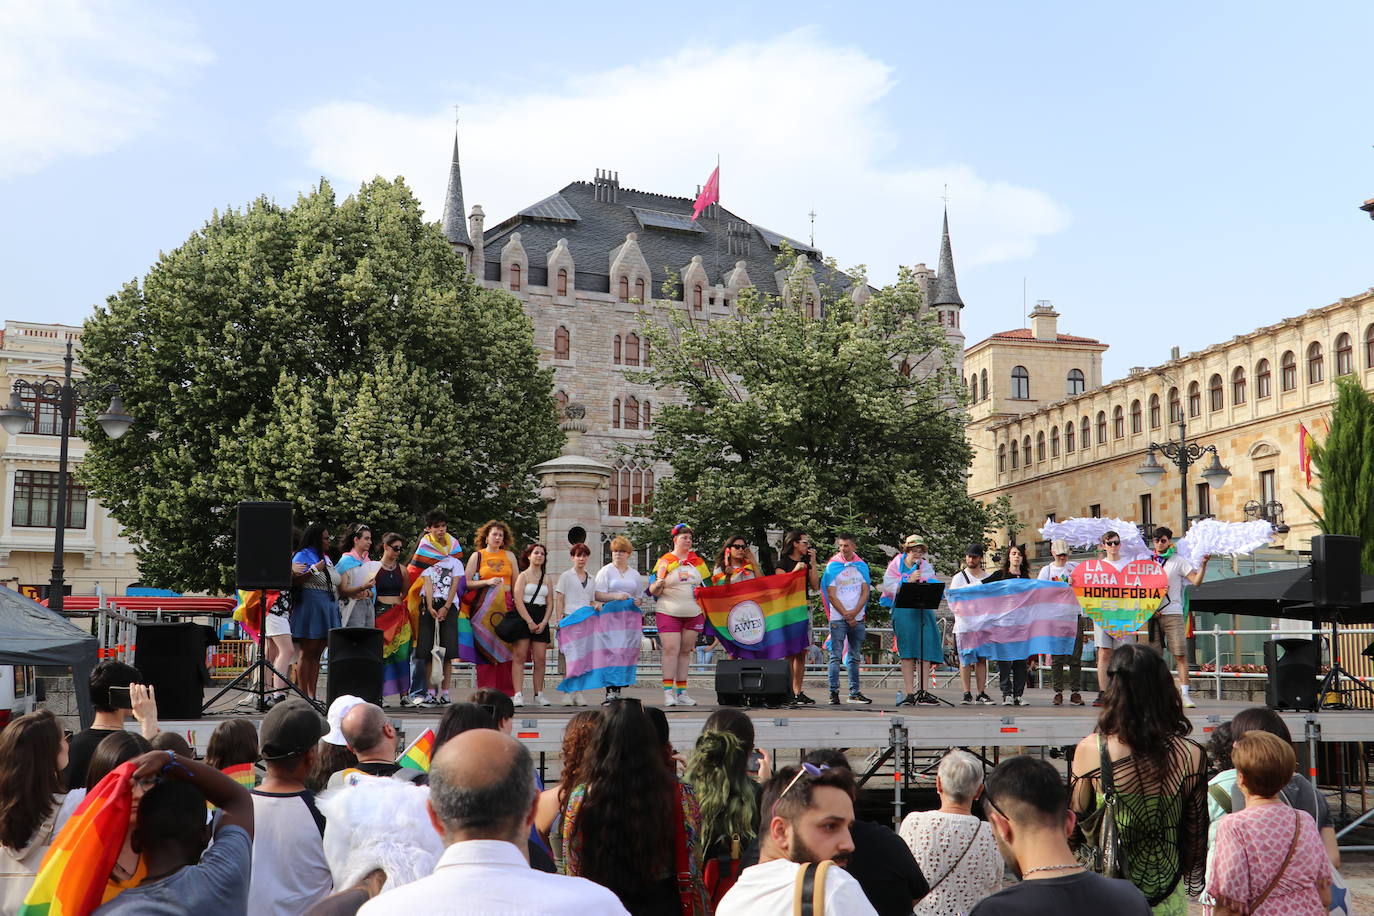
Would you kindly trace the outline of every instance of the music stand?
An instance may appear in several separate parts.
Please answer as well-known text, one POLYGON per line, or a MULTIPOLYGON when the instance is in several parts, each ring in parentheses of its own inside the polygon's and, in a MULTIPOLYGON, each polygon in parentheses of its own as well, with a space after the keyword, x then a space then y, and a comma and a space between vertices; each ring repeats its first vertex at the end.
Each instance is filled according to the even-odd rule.
MULTIPOLYGON (((899 587, 894 600, 894 611, 898 608, 923 610, 921 609, 937 609, 945 591, 945 584, 937 582, 904 582, 899 587)), ((925 626, 922 620, 918 633, 918 659, 917 674, 920 687, 914 695, 917 703, 926 698, 951 707, 956 705, 926 690, 925 679, 920 676, 920 663, 925 663, 924 654, 925 626)))

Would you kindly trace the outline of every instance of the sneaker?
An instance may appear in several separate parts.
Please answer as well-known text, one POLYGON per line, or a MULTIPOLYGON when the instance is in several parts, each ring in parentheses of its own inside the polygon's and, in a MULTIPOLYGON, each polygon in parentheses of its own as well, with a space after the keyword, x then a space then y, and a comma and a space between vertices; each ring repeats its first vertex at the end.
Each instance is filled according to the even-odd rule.
POLYGON ((816 701, 808 696, 803 692, 798 692, 795 696, 795 703, 799 706, 812 706, 816 705, 816 701))
POLYGON ((575 706, 584 706, 588 705, 585 699, 580 691, 574 693, 575 706))
POLYGON ((613 694, 607 693, 601 702, 600 706, 610 706, 618 697, 613 694))
POLYGON ((434 708, 440 705, 439 698, 433 694, 428 694, 418 701, 417 705, 426 708, 434 708))
POLYGON ((990 696, 985 692, 980 692, 976 698, 976 702, 981 705, 994 705, 994 702, 990 696))
POLYGON ((699 704, 692 698, 684 691, 679 691, 676 695, 676 704, 680 706, 695 706, 699 704))
POLYGON ((664 707, 672 707, 678 704, 677 696, 675 692, 672 688, 664 689, 664 707))
POLYGON ((913 706, 917 705, 917 701, 915 695, 911 693, 908 693, 895 704, 897 707, 906 706, 913 706))
POLYGON ((447 706, 451 705, 451 700, 448 691, 443 691, 437 698, 436 706, 447 706))
POLYGON ((1063 706, 1063 695, 1061 691, 1056 691, 1053 697, 1052 704, 1054 706, 1063 706))
POLYGON ((872 701, 860 692, 856 691, 850 694, 847 701, 849 704, 860 705, 868 705, 872 703, 872 701))
POLYGON ((1182 704, 1184 708, 1196 708, 1197 704, 1194 702, 1189 693, 1181 693, 1182 704))
POLYGON ((1015 696, 1013 699, 1013 705, 1019 707, 1027 706, 1030 704, 1023 697, 1019 696, 1015 696))
POLYGON ((840 698, 837 690, 831 690, 829 693, 829 705, 836 706, 840 705, 840 698))
POLYGON ((921 693, 917 699, 917 705, 926 706, 939 706, 940 702, 935 696, 929 693, 921 693))
POLYGON ((416 706, 417 704, 416 700, 408 694, 402 694, 399 701, 401 707, 408 708, 416 706))
POLYGON ((576 699, 576 694, 573 692, 565 692, 562 705, 566 707, 572 707, 577 705, 576 699))
POLYGON ((1001 698, 1001 705, 1005 706, 1012 705, 1013 699, 1010 694, 1003 694, 1001 698))
POLYGON ((1104 704, 1104 700, 1103 696, 1100 692, 1091 705, 1094 707, 1102 707, 1104 704))
POLYGON ((1079 691, 1074 691, 1071 695, 1069 701, 1072 705, 1081 706, 1086 705, 1079 691))
POLYGON ((963 696, 961 701, 962 705, 973 705, 974 702, 974 698, 971 692, 965 692, 963 696))
POLYGON ((535 705, 542 707, 547 707, 552 705, 551 701, 547 698, 543 692, 537 692, 535 695, 535 705))
POLYGON ((513 695, 512 700, 513 706, 518 708, 525 706, 525 699, 522 691, 518 691, 513 695))

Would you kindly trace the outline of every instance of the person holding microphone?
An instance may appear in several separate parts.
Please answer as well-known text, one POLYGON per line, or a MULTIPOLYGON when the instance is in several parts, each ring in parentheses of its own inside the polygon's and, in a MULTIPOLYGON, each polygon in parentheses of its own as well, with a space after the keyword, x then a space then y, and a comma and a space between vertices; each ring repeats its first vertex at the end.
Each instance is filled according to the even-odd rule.
MULTIPOLYGON (((801 530, 793 528, 785 532, 779 550, 779 556, 776 567, 778 573, 789 573, 799 566, 807 568, 806 589, 808 604, 813 593, 818 593, 820 589, 820 573, 815 549, 810 540, 801 530)), ((806 670, 806 649, 788 657, 791 679, 792 706, 814 706, 817 702, 805 694, 803 689, 806 670)))

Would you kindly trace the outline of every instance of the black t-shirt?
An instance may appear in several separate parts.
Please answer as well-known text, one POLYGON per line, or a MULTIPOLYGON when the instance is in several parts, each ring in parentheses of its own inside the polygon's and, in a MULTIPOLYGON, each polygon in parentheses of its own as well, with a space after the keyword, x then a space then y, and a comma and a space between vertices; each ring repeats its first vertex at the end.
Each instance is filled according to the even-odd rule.
POLYGON ((380 777, 388 777, 392 776, 401 769, 400 765, 393 762, 379 761, 370 761, 366 762, 359 762, 355 768, 360 771, 368 775, 380 777))
POLYGON ((91 727, 75 734, 69 739, 69 763, 63 778, 69 790, 87 787, 87 775, 91 758, 100 742, 110 735, 116 733, 122 729, 91 727))
MULTIPOLYGON (((805 554, 799 559, 794 559, 788 556, 780 556, 777 561, 775 570, 779 573, 785 573, 793 571, 796 567, 801 566, 810 568, 810 561, 809 554, 805 554)), ((806 580, 805 579, 808 599, 811 596, 809 571, 806 580)))
POLYGON ((906 842, 891 829, 875 823, 856 820, 850 830, 854 849, 846 869, 859 883, 869 901, 880 916, 910 916, 914 901, 926 896, 930 888, 906 842))
POLYGON ((1041 914, 1084 913, 1094 912, 1122 916, 1150 916, 1151 909, 1142 893, 1130 881, 1107 878, 1095 873, 1086 871, 1070 875, 1023 881, 985 898, 970 911, 970 916, 1037 916, 1041 914))

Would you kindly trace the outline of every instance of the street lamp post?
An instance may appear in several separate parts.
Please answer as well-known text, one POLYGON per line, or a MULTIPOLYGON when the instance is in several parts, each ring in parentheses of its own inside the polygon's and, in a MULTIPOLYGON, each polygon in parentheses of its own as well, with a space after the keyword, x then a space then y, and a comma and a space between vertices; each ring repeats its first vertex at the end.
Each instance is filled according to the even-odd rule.
POLYGON ((1187 488, 1188 468, 1209 453, 1213 456, 1212 461, 1200 474, 1213 490, 1221 488, 1231 476, 1231 472, 1220 464, 1218 451, 1214 445, 1203 446, 1187 440, 1186 425, 1182 418, 1178 422, 1179 439, 1161 444, 1152 442, 1148 447, 1145 461, 1136 472, 1148 486, 1153 487, 1163 478, 1166 468, 1154 459, 1157 451, 1180 470, 1181 525, 1178 537, 1185 535, 1188 527, 1188 495, 1187 488))
POLYGON ((110 438, 119 439, 135 421, 133 417, 127 414, 115 385, 95 385, 87 380, 72 381, 73 345, 69 339, 66 346, 63 382, 47 378, 37 382, 16 379, 13 385, 8 407, 0 411, 0 425, 11 435, 18 435, 37 418, 23 407, 22 397, 27 394, 37 402, 56 403, 61 426, 60 437, 57 507, 48 607, 61 613, 64 603, 64 546, 67 521, 69 436, 79 409, 89 401, 110 397, 107 410, 97 416, 97 422, 110 438))

